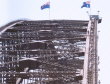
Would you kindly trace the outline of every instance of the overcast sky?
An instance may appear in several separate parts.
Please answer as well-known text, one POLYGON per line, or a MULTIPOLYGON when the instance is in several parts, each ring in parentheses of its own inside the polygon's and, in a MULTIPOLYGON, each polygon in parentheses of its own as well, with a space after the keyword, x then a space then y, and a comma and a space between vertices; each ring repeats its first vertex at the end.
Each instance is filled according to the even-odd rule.
MULTIPOLYGON (((88 15, 86 11, 89 11, 90 13, 90 9, 86 8, 81 8, 83 1, 87 1, 85 0, 50 0, 51 3, 51 8, 49 9, 42 10, 40 9, 41 5, 42 5, 49 1, 49 0, 0 0, 0 26, 1 26, 11 21, 18 19, 25 19, 36 20, 53 19, 51 20, 55 19, 78 20, 89 20, 88 15), (50 11, 50 18, 49 17, 49 11, 50 11)), ((109 12, 110 4, 110 0, 91 0, 91 14, 98 14, 97 11, 100 11, 100 17, 102 17, 102 23, 98 25, 99 36, 98 47, 98 54, 100 58, 100 64, 99 66, 101 70, 100 71, 100 79, 102 83, 100 84, 108 84, 110 80, 110 61, 109 48, 110 38, 108 38, 110 35, 110 28, 109 30, 110 25, 109 21, 110 11, 109 12)))

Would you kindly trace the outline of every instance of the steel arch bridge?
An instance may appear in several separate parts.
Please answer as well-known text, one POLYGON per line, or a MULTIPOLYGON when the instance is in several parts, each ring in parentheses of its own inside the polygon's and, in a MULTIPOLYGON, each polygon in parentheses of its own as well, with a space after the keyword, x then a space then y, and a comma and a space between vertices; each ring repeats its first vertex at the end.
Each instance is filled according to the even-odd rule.
POLYGON ((97 64, 98 60, 97 55, 97 18, 93 17, 88 21, 74 20, 53 20, 33 21, 25 21, 21 20, 12 22, 0 28, 0 79, 0 84, 97 84, 98 79, 97 74, 97 64))

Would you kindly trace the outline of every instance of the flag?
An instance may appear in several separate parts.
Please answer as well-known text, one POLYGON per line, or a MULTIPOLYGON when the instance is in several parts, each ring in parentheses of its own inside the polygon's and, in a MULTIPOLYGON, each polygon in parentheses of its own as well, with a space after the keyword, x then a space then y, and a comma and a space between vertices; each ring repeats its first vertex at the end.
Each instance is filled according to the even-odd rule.
POLYGON ((46 3, 41 6, 41 10, 42 10, 46 8, 50 8, 50 2, 48 2, 46 3))
POLYGON ((83 5, 81 7, 81 8, 86 7, 86 8, 90 8, 90 1, 83 2, 83 5))

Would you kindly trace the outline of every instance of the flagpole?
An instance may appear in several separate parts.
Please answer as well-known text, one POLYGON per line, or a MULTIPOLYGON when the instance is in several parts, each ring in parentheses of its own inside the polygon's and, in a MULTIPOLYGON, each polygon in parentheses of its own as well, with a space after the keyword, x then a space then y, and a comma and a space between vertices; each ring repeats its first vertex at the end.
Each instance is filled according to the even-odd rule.
POLYGON ((91 0, 90 1, 90 16, 91 14, 91 9, 92 11, 91 7, 91 3, 92 5, 91 0))
MULTIPOLYGON (((50 16, 50 7, 49 10, 49 21, 51 19, 50 16)), ((50 3, 50 1, 51 0, 49 0, 49 5, 50 3)), ((51 6, 52 5, 50 5, 50 6, 51 6)))
POLYGON ((92 9, 91 8, 92 8, 91 5, 92 4, 91 1, 92 0, 90 0, 90 10, 89 17, 90 19, 92 9))

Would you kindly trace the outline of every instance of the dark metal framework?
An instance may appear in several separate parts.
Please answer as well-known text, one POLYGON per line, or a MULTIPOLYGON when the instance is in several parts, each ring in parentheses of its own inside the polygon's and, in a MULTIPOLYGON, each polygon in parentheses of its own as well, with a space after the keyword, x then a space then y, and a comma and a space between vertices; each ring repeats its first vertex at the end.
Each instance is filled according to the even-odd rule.
MULTIPOLYGON (((89 21, 84 21, 64 20, 45 20, 43 21, 17 21, 7 25, 1 28, 0 41, 0 84, 83 84, 84 76, 84 65, 86 50, 86 45, 87 37, 89 31, 88 28, 89 21)), ((91 82, 93 78, 91 77, 94 77, 90 75, 94 73, 90 72, 93 68, 88 69, 89 67, 88 65, 87 70, 89 74, 87 76, 89 81, 88 82, 88 84, 94 84, 89 82, 91 82)), ((92 54, 88 57, 90 62, 91 59, 92 57, 93 59, 92 54)), ((91 38, 92 41, 90 48, 91 48, 96 45, 91 46, 93 42, 94 45, 93 39, 91 38)), ((93 33, 95 34, 93 30, 90 34, 93 33)), ((94 52, 93 49, 92 52, 94 52)))

